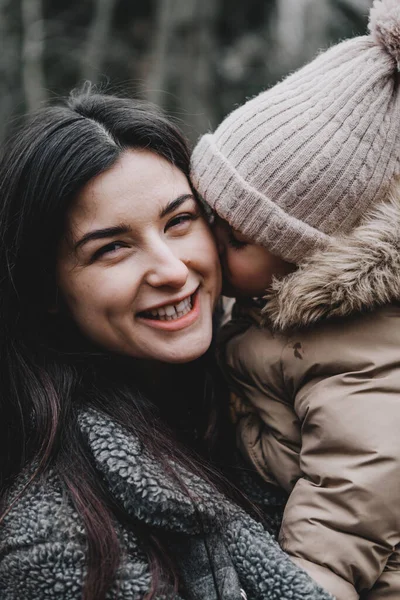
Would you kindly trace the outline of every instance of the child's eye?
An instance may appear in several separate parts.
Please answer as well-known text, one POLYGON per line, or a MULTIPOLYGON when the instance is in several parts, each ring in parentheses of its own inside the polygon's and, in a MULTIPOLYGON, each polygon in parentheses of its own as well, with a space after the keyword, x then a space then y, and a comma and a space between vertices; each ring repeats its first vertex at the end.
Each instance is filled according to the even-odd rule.
POLYGON ((91 262, 93 262, 101 257, 106 255, 110 255, 116 252, 122 248, 127 247, 121 242, 116 242, 111 242, 102 247, 95 251, 93 255, 92 254, 91 262))
POLYGON ((227 238, 229 246, 236 250, 242 249, 248 245, 248 242, 238 240, 235 236, 234 232, 230 229, 229 229, 227 238))

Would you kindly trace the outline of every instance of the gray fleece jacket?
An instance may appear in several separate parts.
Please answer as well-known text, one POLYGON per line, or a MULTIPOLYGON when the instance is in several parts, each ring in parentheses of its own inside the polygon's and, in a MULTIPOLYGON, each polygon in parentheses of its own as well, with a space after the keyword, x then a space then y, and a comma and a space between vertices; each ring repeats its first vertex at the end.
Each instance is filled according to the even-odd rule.
MULTIPOLYGON (((97 468, 115 499, 122 504, 133 520, 156 527, 161 532, 178 564, 183 580, 181 595, 167 594, 168 600, 241 600, 247 596, 248 600, 330 600, 331 596, 318 587, 303 570, 294 565, 265 529, 198 477, 183 470, 180 474, 194 496, 199 499, 197 507, 180 491, 174 481, 146 451, 140 442, 107 417, 91 410, 80 415, 80 426, 87 440, 97 468)), ((0 535, 0 599, 5 600, 35 600, 46 599, 77 600, 81 598, 85 566, 85 533, 81 522, 60 482, 53 472, 31 484, 13 506, 5 519, 0 535)), ((147 559, 134 533, 117 524, 122 547, 122 557, 115 584, 108 594, 109 599, 140 600, 150 588, 150 574, 147 559)), ((22 480, 13 491, 15 495, 23 485, 22 480)))

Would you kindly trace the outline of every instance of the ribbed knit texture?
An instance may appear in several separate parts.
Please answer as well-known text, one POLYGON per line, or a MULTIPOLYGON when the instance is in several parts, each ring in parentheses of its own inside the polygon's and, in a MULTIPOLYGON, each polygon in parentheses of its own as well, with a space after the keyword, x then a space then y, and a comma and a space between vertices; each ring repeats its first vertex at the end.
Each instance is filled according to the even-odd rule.
POLYGON ((389 0, 375 1, 370 23, 371 35, 344 41, 318 56, 315 60, 269 90, 265 91, 230 114, 214 133, 203 136, 195 148, 192 159, 192 181, 205 201, 224 219, 255 242, 264 245, 273 253, 291 262, 298 263, 315 248, 324 246, 331 236, 349 232, 359 223, 370 206, 383 200, 394 177, 400 174, 400 96, 398 92, 399 77, 397 59, 400 54, 400 3, 389 0))

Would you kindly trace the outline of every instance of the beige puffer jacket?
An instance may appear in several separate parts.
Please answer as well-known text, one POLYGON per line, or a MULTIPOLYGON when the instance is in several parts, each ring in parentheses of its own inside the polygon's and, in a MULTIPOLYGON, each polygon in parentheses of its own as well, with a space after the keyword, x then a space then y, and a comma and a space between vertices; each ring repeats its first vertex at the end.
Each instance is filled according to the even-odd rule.
POLYGON ((360 596, 363 600, 400 600, 400 201, 392 200, 370 216, 369 221, 347 237, 336 241, 327 249, 314 255, 295 272, 275 284, 264 309, 235 306, 233 320, 221 332, 221 362, 236 399, 234 406, 239 444, 244 454, 265 480, 280 485, 290 493, 284 514, 280 537, 281 546, 320 583, 340 600, 351 600, 360 596))

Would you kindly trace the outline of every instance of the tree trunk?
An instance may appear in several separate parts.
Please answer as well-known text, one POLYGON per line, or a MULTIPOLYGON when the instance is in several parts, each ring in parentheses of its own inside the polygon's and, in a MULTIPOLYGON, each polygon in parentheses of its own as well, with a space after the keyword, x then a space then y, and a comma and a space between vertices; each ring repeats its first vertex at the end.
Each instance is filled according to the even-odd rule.
POLYGON ((275 68, 278 75, 288 72, 310 60, 328 41, 327 29, 331 12, 329 0, 278 0, 276 10, 276 21, 274 29, 275 55, 276 61, 275 68))
POLYGON ((158 0, 156 19, 156 30, 150 68, 145 86, 145 94, 148 99, 178 115, 184 121, 182 125, 191 141, 195 141, 199 135, 215 124, 215 75, 216 47, 214 27, 220 3, 216 0, 158 0), (184 123, 190 120, 191 124, 189 129, 184 123))
POLYGON ((19 46, 19 36, 12 29, 10 22, 10 16, 12 0, 0 0, 0 36, 2 48, 0 55, 0 144, 5 136, 8 124, 14 109, 18 102, 17 96, 18 92, 19 46))
POLYGON ((111 28, 113 13, 116 2, 116 0, 96 0, 95 8, 93 18, 89 28, 86 44, 83 53, 81 75, 84 80, 89 80, 93 83, 97 83, 103 67, 104 59, 106 52, 109 35, 111 28))
POLYGON ((33 110, 39 106, 46 98, 46 93, 45 78, 43 66, 44 36, 44 25, 42 9, 42 0, 21 0, 22 30, 23 30, 22 47, 22 74, 24 93, 28 110, 33 110))

